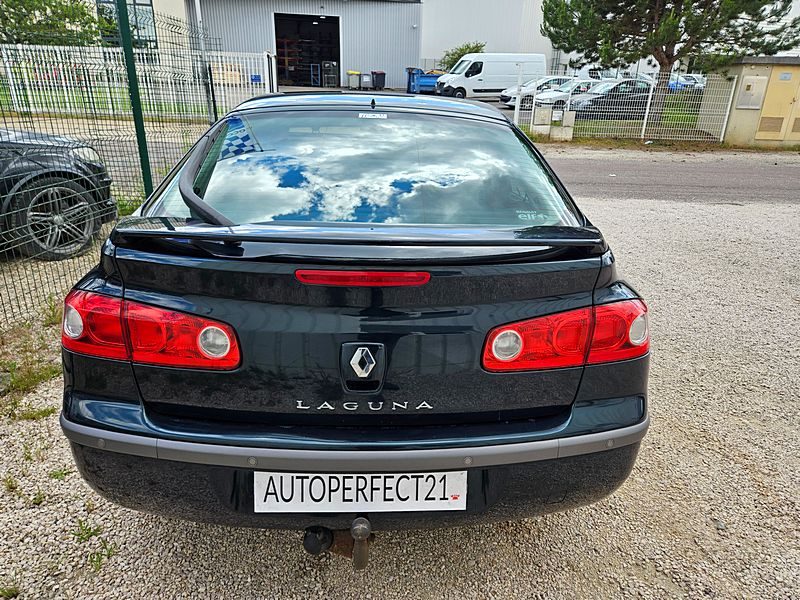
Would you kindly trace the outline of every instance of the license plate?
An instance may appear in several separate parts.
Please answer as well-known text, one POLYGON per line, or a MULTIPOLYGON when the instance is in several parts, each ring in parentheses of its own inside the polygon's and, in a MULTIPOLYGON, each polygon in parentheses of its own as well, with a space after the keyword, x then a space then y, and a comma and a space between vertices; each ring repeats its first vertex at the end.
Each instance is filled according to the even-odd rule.
POLYGON ((254 472, 254 507, 256 513, 283 513, 310 512, 314 513, 341 512, 448 511, 466 510, 467 471, 458 471, 423 473, 407 473, 330 474, 263 472, 254 472))

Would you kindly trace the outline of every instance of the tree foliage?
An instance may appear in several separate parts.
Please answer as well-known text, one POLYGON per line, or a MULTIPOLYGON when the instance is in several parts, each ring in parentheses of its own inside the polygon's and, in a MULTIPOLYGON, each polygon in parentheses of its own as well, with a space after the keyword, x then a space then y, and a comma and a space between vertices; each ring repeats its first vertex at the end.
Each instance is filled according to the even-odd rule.
POLYGON ((694 63, 696 67, 707 70, 721 67, 744 55, 771 55, 800 45, 800 18, 789 19, 792 0, 769 1, 759 0, 706 0, 695 2, 685 0, 544 0, 542 33, 551 40, 554 47, 562 51, 579 53, 581 64, 598 63, 604 66, 622 66, 650 56, 655 58, 661 70, 669 72, 677 61, 694 63))
POLYGON ((448 71, 453 68, 462 57, 467 54, 484 52, 483 51, 487 43, 475 41, 462 44, 446 51, 441 60, 441 68, 448 71))
POLYGON ((38 44, 55 45, 85 45, 95 43, 99 38, 99 26, 93 3, 83 0, 0 0, 2 4, 0 11, 0 43, 38 44))

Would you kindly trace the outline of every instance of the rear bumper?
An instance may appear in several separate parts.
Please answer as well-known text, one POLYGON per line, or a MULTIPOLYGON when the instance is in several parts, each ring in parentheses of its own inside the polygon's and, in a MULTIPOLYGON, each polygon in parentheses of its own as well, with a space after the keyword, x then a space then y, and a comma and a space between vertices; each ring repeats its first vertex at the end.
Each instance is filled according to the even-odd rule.
POLYGON ((452 448, 434 448, 414 450, 310 450, 233 446, 180 441, 114 432, 71 422, 62 415, 61 425, 72 446, 75 461, 84 479, 99 493, 122 506, 170 517, 234 526, 287 529, 301 529, 316 525, 346 530, 359 514, 256 514, 253 508, 253 471, 262 470, 305 472, 412 472, 465 469, 468 473, 467 507, 465 511, 374 513, 367 515, 375 529, 425 529, 524 518, 586 505, 609 495, 626 480, 635 462, 640 442, 650 425, 647 415, 635 425, 590 434, 527 442, 452 448))
POLYGON ((649 426, 649 415, 635 425, 592 434, 524 442, 470 447, 359 451, 345 450, 316 450, 252 447, 190 442, 122 433, 87 426, 68 421, 62 413, 61 425, 66 437, 75 444, 104 451, 156 459, 189 463, 250 469, 255 468, 292 471, 360 472, 423 471, 447 470, 515 464, 563 458, 601 452, 638 443, 644 436, 649 426))
POLYGON ((566 510, 592 503, 614 492, 627 478, 636 460, 640 443, 629 444, 616 449, 555 459, 468 469, 467 502, 465 511, 408 512, 268 514, 254 512, 253 469, 210 465, 159 459, 99 450, 72 442, 72 448, 76 463, 82 475, 97 492, 116 503, 129 508, 173 518, 230 526, 298 530, 313 526, 323 526, 332 529, 348 529, 356 516, 367 516, 375 530, 428 529, 521 519, 546 513, 566 510))

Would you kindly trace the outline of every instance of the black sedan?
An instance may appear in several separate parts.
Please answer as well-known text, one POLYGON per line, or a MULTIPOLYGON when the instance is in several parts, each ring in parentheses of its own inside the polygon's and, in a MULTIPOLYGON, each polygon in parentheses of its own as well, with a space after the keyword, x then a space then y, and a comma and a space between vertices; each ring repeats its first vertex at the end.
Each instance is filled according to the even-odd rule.
POLYGON ((646 81, 633 79, 602 82, 591 88, 588 92, 573 96, 570 103, 571 108, 576 111, 576 119, 599 119, 632 120, 644 118, 648 100, 651 94, 652 84, 646 81))
POLYGON ((649 346, 647 307, 635 290, 618 275, 609 245, 577 206, 528 138, 494 107, 442 98, 363 94, 299 94, 249 100, 214 125, 143 206, 141 215, 119 221, 98 263, 66 297, 62 336, 65 390, 61 424, 82 475, 99 493, 125 506, 168 516, 230 525, 305 530, 304 547, 315 554, 332 549, 354 557, 355 567, 364 567, 372 530, 440 527, 520 518, 585 505, 612 493, 629 475, 649 423, 647 397, 649 346))
POLYGON ((111 179, 97 152, 89 146, 73 139, 46 134, 0 129, 0 248, 13 252, 18 250, 21 254, 46 260, 60 260, 80 254, 89 247, 103 223, 113 220, 116 216, 116 206, 110 194, 111 179))

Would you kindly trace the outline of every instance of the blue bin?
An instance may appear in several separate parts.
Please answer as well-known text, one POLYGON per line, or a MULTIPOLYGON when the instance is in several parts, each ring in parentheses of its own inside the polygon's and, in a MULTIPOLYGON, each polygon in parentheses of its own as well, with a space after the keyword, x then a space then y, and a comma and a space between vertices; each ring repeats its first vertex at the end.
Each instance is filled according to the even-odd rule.
POLYGON ((436 83, 440 75, 436 74, 426 74, 421 68, 407 68, 408 77, 407 88, 407 93, 417 94, 422 93, 434 93, 436 88, 436 83))

